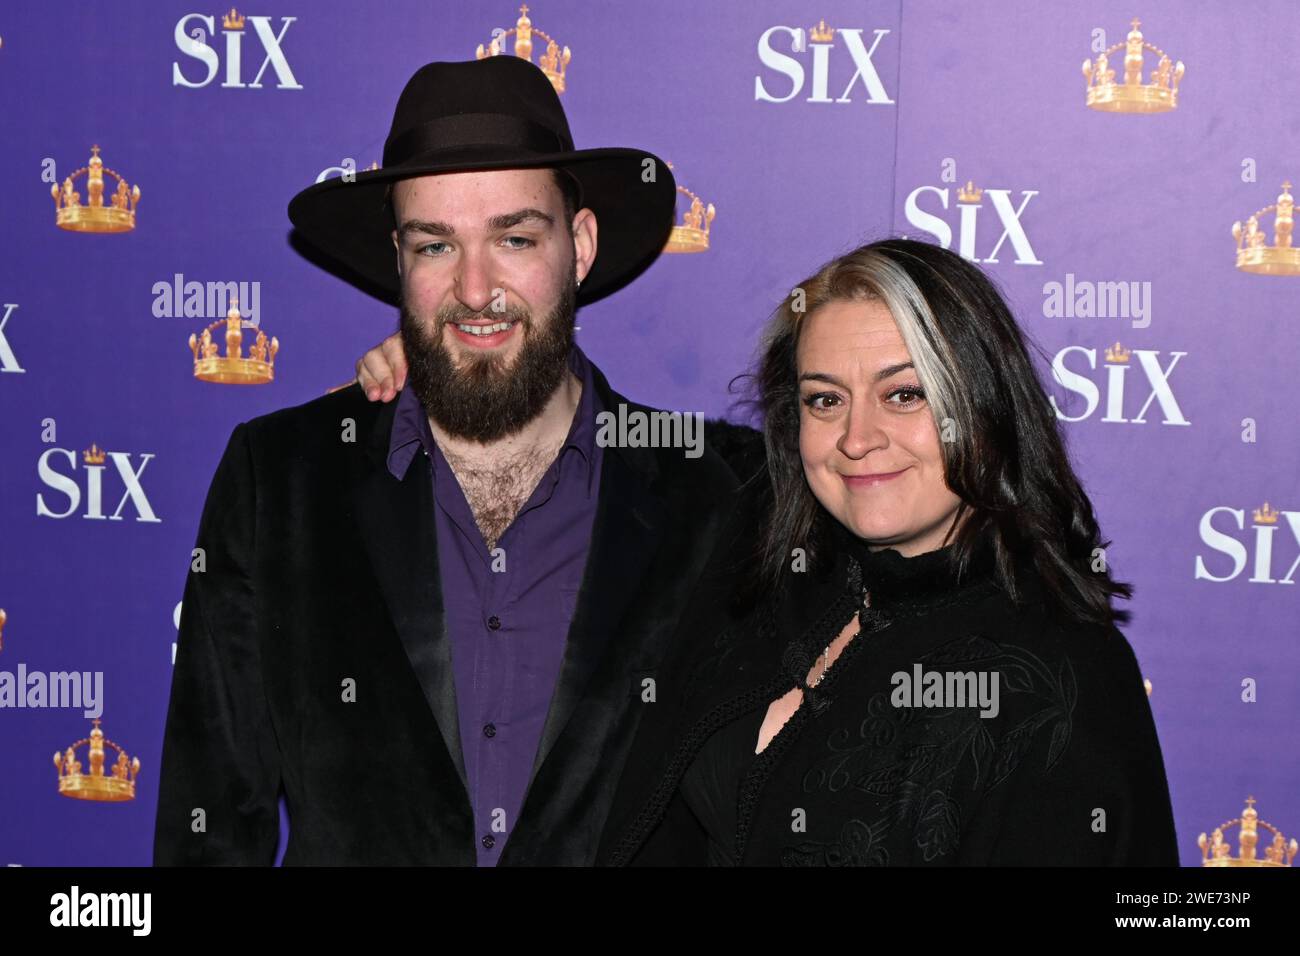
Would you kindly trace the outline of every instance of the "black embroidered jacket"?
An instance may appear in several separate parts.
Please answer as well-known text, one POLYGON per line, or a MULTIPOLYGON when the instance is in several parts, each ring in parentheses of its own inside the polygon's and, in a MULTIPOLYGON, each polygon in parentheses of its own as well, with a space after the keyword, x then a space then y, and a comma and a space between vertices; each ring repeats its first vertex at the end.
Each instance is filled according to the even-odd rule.
POLYGON ((847 533, 839 534, 821 573, 790 574, 786 591, 727 627, 718 627, 720 595, 704 595, 693 610, 701 626, 659 682, 661 711, 644 718, 633 754, 639 764, 626 774, 605 831, 599 862, 615 865, 703 863, 705 834, 742 865, 1178 865, 1177 847, 1167 782, 1154 724, 1134 652, 1119 629, 1073 622, 1050 602, 1033 570, 1022 563, 1017 573, 1024 592, 1015 603, 996 581, 991 551, 984 549, 960 578, 948 563, 950 548, 906 559, 892 548, 872 553, 847 533), (766 707, 796 685, 804 688, 803 704, 759 756, 746 736, 748 769, 736 780, 735 832, 708 832, 680 800, 681 779, 713 733, 766 707), (952 688, 997 687, 996 708, 932 691, 928 702, 901 679, 936 673, 952 688), (804 683, 815 658, 858 612, 861 628, 814 689, 804 683))

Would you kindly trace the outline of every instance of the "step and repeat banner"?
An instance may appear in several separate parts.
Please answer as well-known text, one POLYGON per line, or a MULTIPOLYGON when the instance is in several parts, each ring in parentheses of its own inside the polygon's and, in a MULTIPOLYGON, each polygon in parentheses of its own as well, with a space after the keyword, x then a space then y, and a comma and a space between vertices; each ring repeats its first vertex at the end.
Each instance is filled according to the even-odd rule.
POLYGON ((290 241, 287 201, 310 183, 378 165, 399 91, 422 63, 497 55, 527 57, 545 70, 560 93, 578 147, 638 146, 670 160, 679 188, 677 239, 636 283, 578 314, 580 344, 622 393, 650 405, 737 416, 729 381, 751 365, 761 325, 791 287, 829 258, 891 233, 938 243, 978 263, 1000 284, 1032 341, 1078 471, 1098 510, 1115 575, 1136 585, 1128 634, 1143 670, 1163 747, 1185 866, 1248 857, 1289 865, 1300 830, 1300 593, 1299 250, 1293 243, 1294 183, 1300 183, 1300 71, 1293 51, 1300 8, 1288 0, 1237 5, 1165 0, 956 4, 941 0, 633 1, 404 0, 373 5, 269 0, 223 9, 177 0, 97 4, 65 0, 0 8, 0 222, 0 805, 0 864, 17 865, 148 865, 180 603, 202 505, 220 454, 238 422, 313 399, 350 380, 358 355, 397 329, 397 312, 310 263, 290 241), (238 359, 245 382, 214 381, 226 359, 238 359))

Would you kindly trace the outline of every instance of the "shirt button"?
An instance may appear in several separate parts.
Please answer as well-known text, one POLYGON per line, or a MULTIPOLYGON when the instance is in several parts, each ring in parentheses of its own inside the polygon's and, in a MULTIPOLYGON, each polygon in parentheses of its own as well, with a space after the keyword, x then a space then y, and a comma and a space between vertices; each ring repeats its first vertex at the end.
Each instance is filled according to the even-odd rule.
POLYGON ((489 723, 483 727, 484 735, 489 738, 495 737, 496 729, 494 723, 489 723))
POLYGON ((495 844, 495 837, 489 834, 482 837, 482 845, 488 849, 492 849, 495 844))
POLYGON ((496 616, 494 615, 489 618, 487 622, 489 629, 494 630, 494 631, 500 629, 501 625, 501 620, 496 616))

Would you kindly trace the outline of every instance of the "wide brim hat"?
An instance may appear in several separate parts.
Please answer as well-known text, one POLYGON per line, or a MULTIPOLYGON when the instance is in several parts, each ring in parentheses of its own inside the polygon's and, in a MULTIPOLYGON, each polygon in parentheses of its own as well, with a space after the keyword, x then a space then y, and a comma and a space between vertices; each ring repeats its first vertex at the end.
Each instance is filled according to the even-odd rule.
POLYGON ((393 223, 385 204, 386 187, 400 179, 440 173, 515 168, 560 167, 577 181, 581 192, 579 208, 591 208, 597 219, 597 255, 578 291, 578 304, 590 303, 618 289, 644 270, 662 250, 673 225, 677 186, 667 164, 646 150, 617 147, 575 150, 563 108, 550 81, 538 67, 519 57, 506 54, 465 62, 432 62, 420 68, 409 80, 400 96, 384 148, 382 168, 324 180, 301 191, 289 203, 288 214, 300 237, 324 256, 320 264, 383 300, 398 305, 401 287, 391 235, 393 223))

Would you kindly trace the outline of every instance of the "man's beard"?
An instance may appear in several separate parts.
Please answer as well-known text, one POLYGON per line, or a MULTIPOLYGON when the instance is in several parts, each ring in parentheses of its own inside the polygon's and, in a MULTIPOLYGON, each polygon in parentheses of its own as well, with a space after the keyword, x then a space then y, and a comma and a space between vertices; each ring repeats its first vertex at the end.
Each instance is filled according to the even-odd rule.
POLYGON ((430 417, 452 437, 480 443, 493 442, 518 432, 539 415, 564 379, 574 338, 576 281, 570 273, 555 307, 539 326, 529 310, 511 306, 502 312, 475 312, 458 303, 438 311, 433 329, 428 331, 408 307, 402 294, 400 331, 408 366, 408 381, 430 417), (458 369, 442 338, 445 325, 486 319, 520 323, 512 332, 522 336, 519 352, 512 368, 499 355, 475 355, 471 346, 464 347, 464 365, 458 369))

